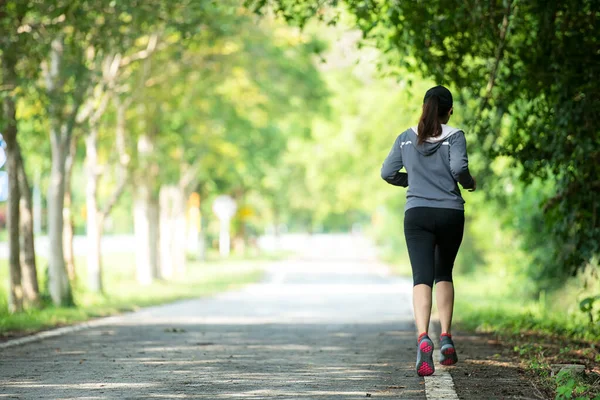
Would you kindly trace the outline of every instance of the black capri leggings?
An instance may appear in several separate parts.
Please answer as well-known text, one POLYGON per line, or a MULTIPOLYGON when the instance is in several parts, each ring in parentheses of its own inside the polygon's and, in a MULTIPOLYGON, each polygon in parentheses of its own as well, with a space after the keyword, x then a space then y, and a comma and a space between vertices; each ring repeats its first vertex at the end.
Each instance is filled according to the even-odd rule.
POLYGON ((426 284, 432 287, 434 282, 447 281, 452 282, 452 268, 462 240, 464 228, 464 211, 444 208, 416 207, 408 209, 405 213, 404 224, 405 236, 412 268, 414 285, 426 284))

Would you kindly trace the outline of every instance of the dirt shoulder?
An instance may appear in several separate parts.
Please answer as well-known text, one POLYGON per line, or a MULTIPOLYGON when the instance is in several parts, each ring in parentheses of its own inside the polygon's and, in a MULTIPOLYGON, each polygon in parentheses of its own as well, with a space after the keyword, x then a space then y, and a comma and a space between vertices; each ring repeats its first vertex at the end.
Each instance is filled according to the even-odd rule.
POLYGON ((509 335, 496 335, 476 333, 465 331, 456 331, 454 335, 460 362, 450 370, 459 397, 466 399, 555 399, 556 379, 553 375, 553 364, 577 364, 584 365, 586 370, 580 382, 588 387, 584 398, 593 398, 600 384, 599 366, 595 361, 599 354, 597 346, 590 343, 566 340, 562 338, 531 334, 509 335))
POLYGON ((462 399, 549 399, 548 394, 540 391, 535 382, 527 373, 510 345, 491 335, 476 334, 463 331, 454 333, 456 347, 460 358, 458 364, 450 370, 458 396, 462 399))

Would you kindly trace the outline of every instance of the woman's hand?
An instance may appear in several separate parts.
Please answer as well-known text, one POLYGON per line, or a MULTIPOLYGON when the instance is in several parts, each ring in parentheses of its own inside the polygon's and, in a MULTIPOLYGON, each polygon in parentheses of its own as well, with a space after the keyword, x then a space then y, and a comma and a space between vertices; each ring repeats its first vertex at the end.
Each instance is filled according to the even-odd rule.
POLYGON ((470 189, 467 190, 470 192, 472 192, 476 190, 477 186, 476 180, 473 176, 472 180, 473 178, 473 187, 470 189))

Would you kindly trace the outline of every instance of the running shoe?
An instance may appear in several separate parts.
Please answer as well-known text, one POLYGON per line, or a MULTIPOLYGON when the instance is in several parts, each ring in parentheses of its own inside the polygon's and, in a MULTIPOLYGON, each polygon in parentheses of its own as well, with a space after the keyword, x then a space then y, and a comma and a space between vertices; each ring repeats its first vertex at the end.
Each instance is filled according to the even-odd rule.
POLYGON ((458 360, 457 354, 451 336, 447 335, 443 335, 440 339, 440 364, 447 366, 456 364, 458 360))
POLYGON ((433 343, 429 337, 425 333, 419 337, 418 346, 416 368, 417 374, 420 376, 428 376, 433 374, 435 370, 433 360, 433 352, 434 348, 433 343))

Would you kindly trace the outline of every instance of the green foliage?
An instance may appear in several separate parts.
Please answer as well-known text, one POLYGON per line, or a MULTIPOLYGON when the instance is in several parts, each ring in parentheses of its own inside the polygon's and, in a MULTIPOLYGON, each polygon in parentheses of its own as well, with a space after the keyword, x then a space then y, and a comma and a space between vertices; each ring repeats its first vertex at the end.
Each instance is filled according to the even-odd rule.
MULTIPOLYGON (((47 186, 49 143, 45 138, 50 119, 64 120, 73 117, 79 104, 96 109, 103 100, 98 94, 104 91, 128 104, 127 119, 127 145, 132 161, 128 166, 146 172, 160 164, 156 183, 176 183, 187 174, 194 176, 188 190, 205 191, 207 199, 219 192, 245 192, 256 190, 272 198, 262 180, 274 171, 290 137, 309 135, 312 117, 325 109, 326 92, 318 70, 314 67, 313 58, 325 45, 315 38, 295 31, 276 21, 263 21, 259 23, 234 0, 221 2, 150 2, 78 1, 48 1, 40 2, 7 2, 7 13, 1 15, 0 21, 15 37, 5 36, 2 40, 15 42, 13 55, 19 59, 19 127, 29 140, 22 140, 29 170, 45 190, 47 186), (58 38, 63 42, 64 56, 58 69, 61 85, 47 93, 45 80, 39 79, 38 64, 48 65, 47 58, 52 41, 58 38), (142 163, 137 157, 136 142, 140 133, 149 135, 158 151, 142 163), (120 61, 121 70, 115 82, 106 82, 107 67, 120 61), (157 36, 157 45, 152 54, 148 49, 151 36, 157 36), (30 62, 37 68, 25 69, 30 62)), ((100 190, 101 202, 110 196, 115 183, 109 173, 114 173, 114 147, 115 109, 110 103, 100 126, 100 162, 108 171, 106 183, 100 190)), ((87 134, 89 112, 78 112, 79 125, 75 127, 81 134, 87 134)), ((75 171, 83 163, 82 146, 78 145, 75 171)), ((77 212, 83 208, 83 198, 76 189, 75 198, 77 212)))
MULTIPOLYGON (((467 328, 487 332, 514 334, 518 335, 524 332, 534 332, 551 337, 558 335, 573 339, 596 341, 600 340, 600 327, 596 324, 590 324, 586 313, 582 312, 578 307, 568 307, 575 302, 573 294, 569 292, 566 299, 558 295, 543 295, 536 299, 531 299, 518 295, 519 291, 512 285, 521 285, 523 281, 517 279, 514 283, 506 282, 506 278, 496 272, 483 272, 466 278, 458 277, 455 281, 457 293, 455 311, 456 319, 467 328)), ((565 291, 569 291, 568 286, 565 291)))
POLYGON ((248 5, 259 12, 269 6, 288 21, 303 25, 312 17, 335 21, 340 13, 329 9, 342 4, 355 18, 355 24, 363 33, 366 42, 374 43, 386 57, 381 60, 393 74, 406 69, 416 70, 440 83, 450 83, 459 90, 461 103, 467 105, 471 113, 466 122, 478 136, 478 150, 491 157, 502 155, 512 157, 520 168, 518 177, 527 184, 537 177, 554 183, 552 191, 544 195, 534 207, 548 235, 544 249, 550 249, 553 266, 545 267, 546 278, 560 281, 589 263, 600 250, 600 227, 597 216, 600 168, 600 154, 597 150, 600 144, 600 90, 593 77, 600 75, 600 55, 597 51, 600 35, 595 23, 600 15, 593 0, 569 0, 553 2, 500 0, 479 3, 434 1, 420 2, 352 1, 325 0, 317 3, 303 0, 246 0, 248 5), (510 123, 503 123, 508 115, 510 123))
MULTIPOLYGON (((46 134, 53 118, 68 119, 79 101, 97 106, 94 95, 105 90, 126 105, 127 147, 134 181, 150 177, 156 191, 164 184, 187 184, 186 191, 199 191, 207 235, 217 232, 210 205, 216 194, 231 193, 248 214, 239 213, 234 222, 235 234, 250 236, 270 225, 284 223, 294 230, 350 230, 355 223, 370 224, 386 258, 408 273, 402 223, 405 191, 389 187, 379 179, 379 167, 398 132, 414 124, 419 114, 421 95, 434 82, 451 83, 457 96, 453 123, 466 129, 471 163, 485 194, 467 194, 467 228, 456 271, 477 281, 482 269, 498 280, 492 292, 525 299, 525 310, 483 308, 470 314, 484 326, 562 332, 578 337, 597 337, 597 284, 566 298, 581 305, 572 322, 548 317, 546 298, 584 267, 596 272, 600 239, 596 211, 598 200, 599 90, 593 78, 599 75, 598 33, 593 24, 599 15, 591 0, 568 0, 555 2, 502 0, 479 3, 355 1, 247 0, 258 11, 269 5, 289 21, 306 26, 302 33, 269 16, 259 21, 236 1, 79 1, 46 0, 40 1, 8 1, 0 13, 0 53, 18 61, 17 87, 1 88, 18 99, 18 121, 28 170, 47 191, 50 149, 46 134), (65 54, 60 72, 62 85, 47 94, 39 66, 47 66, 51 43, 58 38, 64 42, 65 54), (119 58, 124 62, 113 86, 103 81, 106 62, 119 58), (329 22, 358 27, 364 36, 338 29, 308 23, 314 17, 329 22), (154 149, 150 155, 138 155, 138 138, 147 134, 154 149), (148 54, 151 37, 156 37, 157 47, 148 54), (356 48, 371 43, 380 49, 356 48)), ((105 183, 99 194, 106 201, 116 184, 114 144, 117 104, 110 103, 100 123, 99 150, 105 183)), ((74 175, 74 213, 78 231, 84 233, 83 146, 79 142, 74 175)), ((131 231, 132 187, 128 187, 116 212, 114 231, 131 231)), ((87 132, 89 120, 75 126, 80 135, 87 132)))
MULTIPOLYGON (((591 400, 593 395, 590 391, 590 386, 582 381, 582 379, 566 369, 558 373, 555 377, 557 387, 555 400, 591 400)), ((592 399, 597 400, 600 398, 600 393, 592 399)))
MULTIPOLYGON (((0 94, 14 97, 18 105, 17 120, 27 170, 44 192, 57 186, 49 181, 50 159, 57 161, 68 152, 70 138, 74 136, 73 200, 72 213, 77 233, 85 233, 85 216, 94 211, 85 208, 86 178, 95 173, 103 178, 96 197, 102 205, 110 204, 124 174, 119 164, 127 164, 133 184, 141 178, 151 181, 150 190, 157 193, 162 185, 179 185, 187 195, 194 191, 201 192, 204 218, 211 217, 210 202, 217 195, 228 192, 248 208, 270 210, 278 188, 265 184, 266 178, 288 179, 278 165, 291 137, 309 137, 313 118, 326 110, 327 92, 313 58, 325 45, 315 37, 299 32, 275 20, 259 21, 236 0, 214 1, 140 1, 116 2, 111 0, 42 1, 7 1, 0 4, 0 26, 3 32, 0 49, 2 72, 0 94), (115 152, 116 129, 124 133, 125 155, 115 152), (84 149, 98 152, 97 166, 84 163, 84 149), (97 145, 81 144, 81 138, 91 138, 98 131, 97 145), (147 137, 148 152, 138 152, 141 136, 147 137), (50 147, 47 131, 53 140, 60 136, 61 145, 50 147)), ((135 184, 125 187, 123 202, 107 225, 109 231, 131 232, 131 205, 135 184)), ((254 222, 262 229, 270 220, 266 215, 254 215, 254 222)), ((247 222, 240 217, 236 223, 240 235, 244 235, 247 222)), ((286 204, 286 191, 279 203, 286 204)), ((0 120, 0 132, 7 121, 0 120)))
POLYGON ((579 304, 580 310, 588 316, 590 325, 593 326, 596 321, 600 320, 600 312, 595 306, 596 302, 600 302, 600 295, 596 296, 590 296, 583 299, 579 304))
MULTIPOLYGON (((157 174, 157 182, 174 184, 185 181, 186 176, 192 177, 186 189, 201 192, 205 212, 211 216, 210 203, 215 196, 222 193, 232 193, 240 203, 255 198, 257 191, 268 203, 281 188, 270 186, 265 182, 272 175, 282 175, 271 179, 285 179, 279 167, 281 157, 291 138, 306 136, 314 116, 325 108, 327 93, 311 57, 323 46, 312 36, 297 33, 275 21, 264 21, 259 24, 248 13, 242 12, 224 15, 214 11, 209 26, 194 36, 171 39, 177 41, 154 56, 146 69, 135 70, 131 78, 132 85, 140 79, 152 83, 140 88, 144 112, 131 117, 141 121, 131 128, 136 134, 148 134, 157 150, 148 160, 140 160, 134 151, 133 167, 145 174, 147 165, 160 165, 157 174)), ((265 206, 260 201, 253 201, 252 208, 265 206)))

